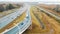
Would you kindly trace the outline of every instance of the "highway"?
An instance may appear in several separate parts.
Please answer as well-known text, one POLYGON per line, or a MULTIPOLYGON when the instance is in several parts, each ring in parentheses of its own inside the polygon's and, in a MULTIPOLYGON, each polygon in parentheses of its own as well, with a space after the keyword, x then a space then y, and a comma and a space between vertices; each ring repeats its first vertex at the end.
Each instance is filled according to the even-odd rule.
POLYGON ((12 34, 16 34, 17 32, 21 33, 25 31, 30 25, 31 23, 31 19, 29 15, 29 14, 30 13, 26 14, 26 18, 16 27, 5 33, 6 34, 10 34, 8 33, 12 34), (28 16, 27 17, 27 15, 28 15, 28 16), (18 27, 20 28, 17 28, 18 27), (12 31, 13 31, 13 32, 12 33, 12 31))
POLYGON ((0 33, 3 33, 3 34, 5 33, 7 34, 10 33, 13 34, 13 33, 16 32, 15 34, 18 32, 18 30, 22 33, 22 32, 24 32, 30 25, 31 24, 31 18, 30 18, 29 9, 28 9, 30 7, 26 6, 19 9, 19 10, 9 15, 8 15, 0 19, 0 20, 3 20, 3 21, 0 22, 2 24, 0 26, 1 28, 0 28, 0 33), (17 27, 19 26, 20 29, 17 29, 17 27), (13 33, 11 33, 11 31, 10 30, 14 31, 13 33), (24 25, 21 25, 21 23, 24 23, 24 25), (15 24, 20 24, 17 26, 15 24), (10 18, 12 18, 12 22, 10 18), (13 20, 13 18, 16 18, 13 20), (7 21, 7 20, 10 20, 10 21, 7 21), (16 31, 14 31, 16 29, 16 31), (28 7, 28 8, 25 7, 28 7), (8 33, 5 32, 8 32, 8 33), (26 13, 26 12, 28 12, 26 13), (10 17, 10 16, 12 16, 10 17), (20 22, 22 22, 20 23, 20 22), (4 23, 6 23, 4 24, 4 23), (7 23, 9 23, 7 24, 7 23), (13 26, 15 26, 13 27, 13 26), (23 28, 21 29, 21 28, 23 28), (26 10, 27 10, 27 11, 26 10), (17 17, 16 16, 17 16, 17 17), (26 17, 26 18, 25 18, 26 17), (4 20, 3 20, 4 19, 4 20), (5 21, 6 21, 6 22, 5 21), (10 21, 11 21, 11 22, 10 21), (16 28, 15 27, 16 27, 16 28))
POLYGON ((25 6, 24 8, 21 8, 21 9, 0 19, 0 29, 3 28, 6 25, 13 21, 15 18, 17 18, 17 16, 21 15, 23 13, 23 9, 26 10, 25 6), (22 12, 21 11, 22 11, 22 12), (21 13, 20 12, 21 12, 21 13), (3 20, 3 21, 2 21, 3 20))
POLYGON ((60 23, 59 25, 60 22, 57 21, 58 19, 60 21, 60 16, 54 14, 50 12, 43 8, 33 5, 31 6, 32 5, 27 5, 25 6, 20 8, 14 12, 1 18, 0 19, 0 33, 3 34, 25 34, 23 33, 28 34, 38 34, 36 33, 41 34, 60 34, 60 23), (32 28, 33 29, 28 29, 31 24, 33 26, 31 26, 32 28), (51 18, 51 16, 52 16, 52 17, 51 18), (56 19, 55 20, 55 18, 56 18, 56 19), (32 22, 33 23, 31 23, 31 22, 32 22))

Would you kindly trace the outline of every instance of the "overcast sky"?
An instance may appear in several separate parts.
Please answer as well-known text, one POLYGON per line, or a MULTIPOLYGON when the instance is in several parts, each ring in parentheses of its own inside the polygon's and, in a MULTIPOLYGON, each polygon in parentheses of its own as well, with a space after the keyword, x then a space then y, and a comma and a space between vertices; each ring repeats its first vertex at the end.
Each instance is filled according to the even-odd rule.
POLYGON ((0 2, 36 2, 43 3, 52 4, 50 3, 60 4, 60 0, 0 0, 0 2))
POLYGON ((0 0, 1 1, 9 1, 20 2, 60 2, 60 0, 0 0))

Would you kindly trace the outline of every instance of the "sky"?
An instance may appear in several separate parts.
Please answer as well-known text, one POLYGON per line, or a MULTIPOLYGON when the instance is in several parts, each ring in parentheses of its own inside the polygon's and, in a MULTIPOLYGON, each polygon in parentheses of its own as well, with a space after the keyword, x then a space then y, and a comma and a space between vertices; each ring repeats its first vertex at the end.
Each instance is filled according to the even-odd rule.
POLYGON ((43 3, 52 4, 50 3, 60 4, 60 0, 0 0, 0 2, 36 2, 43 3))
POLYGON ((1 1, 9 1, 20 2, 60 2, 60 0, 0 0, 1 1))

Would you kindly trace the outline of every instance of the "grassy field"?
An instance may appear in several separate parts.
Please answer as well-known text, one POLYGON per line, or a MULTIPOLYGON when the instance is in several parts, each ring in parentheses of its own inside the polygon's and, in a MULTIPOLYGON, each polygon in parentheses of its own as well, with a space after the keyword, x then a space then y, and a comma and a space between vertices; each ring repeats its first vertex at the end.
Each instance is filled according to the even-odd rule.
POLYGON ((57 21, 46 14, 42 12, 35 7, 31 7, 30 12, 32 21, 32 25, 31 28, 33 29, 28 29, 22 34, 60 34, 59 31, 60 33, 60 27, 58 26, 60 26, 58 22, 57 21), (41 25, 41 23, 42 23, 42 24, 41 25))

